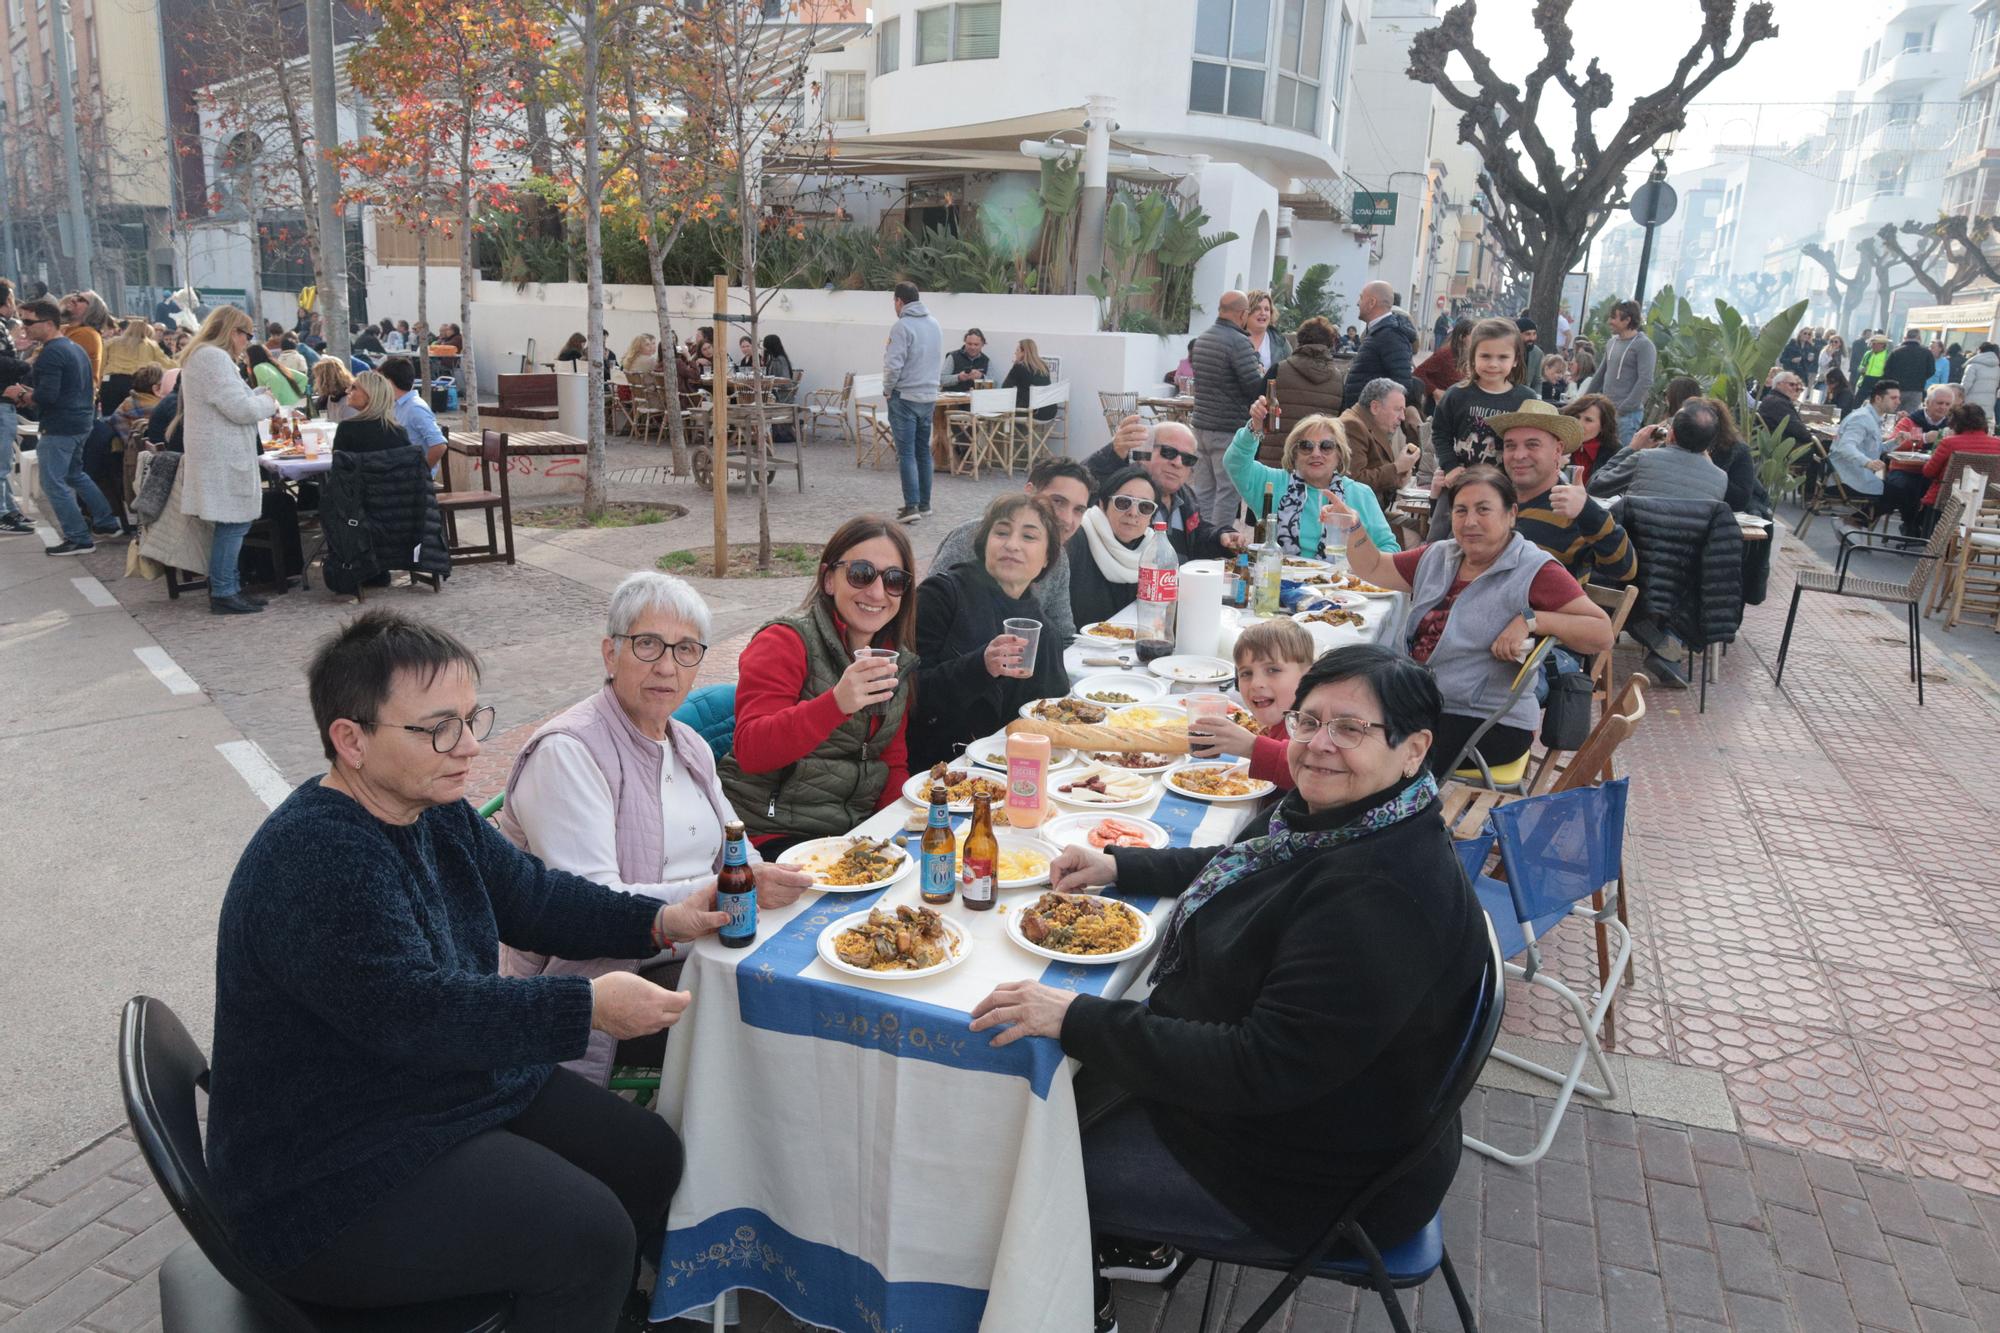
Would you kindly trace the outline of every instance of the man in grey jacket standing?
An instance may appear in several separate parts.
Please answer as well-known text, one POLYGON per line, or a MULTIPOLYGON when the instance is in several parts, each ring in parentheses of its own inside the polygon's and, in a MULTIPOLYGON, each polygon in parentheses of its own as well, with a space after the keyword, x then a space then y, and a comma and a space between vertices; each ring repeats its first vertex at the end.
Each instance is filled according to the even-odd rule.
POLYGON ((896 520, 909 525, 931 512, 933 468, 930 440, 932 413, 939 391, 941 359, 941 328, 921 303, 919 288, 906 280, 895 285, 893 295, 897 319, 888 336, 884 354, 884 390, 899 463, 903 503, 896 520))
POLYGON ((1630 441, 1642 422, 1646 403, 1655 376, 1656 349, 1640 326, 1643 316, 1636 301, 1629 299, 1616 304, 1607 319, 1615 337, 1610 338, 1590 390, 1608 396, 1615 406, 1620 440, 1630 441))
POLYGON ((1187 484, 1198 512, 1226 525, 1237 515, 1238 494, 1224 464, 1224 454, 1236 431, 1248 424, 1251 405, 1265 392, 1263 368, 1245 330, 1250 306, 1245 292, 1225 291, 1218 303, 1216 324, 1196 338, 1191 358, 1195 381, 1192 425, 1200 457, 1187 484))

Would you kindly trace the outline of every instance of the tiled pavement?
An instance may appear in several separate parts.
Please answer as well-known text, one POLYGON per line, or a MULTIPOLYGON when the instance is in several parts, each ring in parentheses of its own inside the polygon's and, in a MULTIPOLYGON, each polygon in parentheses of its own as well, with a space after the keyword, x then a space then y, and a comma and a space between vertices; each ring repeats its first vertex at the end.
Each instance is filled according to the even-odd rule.
MULTIPOLYGON (((1446 1212, 1447 1230, 1489 1330, 1559 1328, 2000 1330, 2000 930, 1991 911, 2000 879, 2000 789, 1981 781, 1995 733, 1995 706, 1966 682, 1933 675, 1918 710, 1896 622, 1863 607, 1815 596, 1802 608, 1783 692, 1769 681, 1798 551, 1785 541, 1766 604, 1753 610, 1702 715, 1692 695, 1657 690, 1624 764, 1635 793, 1627 847, 1637 948, 1634 982, 1620 1008, 1621 1050, 1721 1072, 1745 1132, 1740 1138, 1593 1112, 1571 1121, 1550 1160, 1525 1174, 1469 1156, 1446 1212)), ((126 1141, 115 1136, 0 1202, 0 1329, 157 1328, 151 1271, 179 1234, 126 1141)), ((1171 1300, 1140 1286, 1120 1291, 1125 1329, 1191 1329, 1200 1306, 1199 1270, 1171 1300)), ((1316 1285, 1286 1315, 1292 1329, 1382 1327, 1377 1304, 1316 1285)), ((1561 1038, 1555 1010, 1519 988, 1510 996, 1509 1032, 1561 1038)), ((1527 1101, 1487 1090, 1471 1115, 1524 1123, 1527 1101)), ((703 679, 729 679, 746 631, 718 642, 703 679)), ((490 762, 500 773, 533 722, 502 732, 490 762)), ((1587 949, 1559 943, 1550 955, 1569 972, 1588 968, 1587 949)), ((1447 1299, 1425 1302, 1423 1327, 1450 1327, 1447 1299)), ((164 613, 152 609, 162 639, 187 663, 164 613)), ((749 1324, 790 1322, 752 1301, 749 1324)), ((553 586, 537 616, 561 604, 553 586)))

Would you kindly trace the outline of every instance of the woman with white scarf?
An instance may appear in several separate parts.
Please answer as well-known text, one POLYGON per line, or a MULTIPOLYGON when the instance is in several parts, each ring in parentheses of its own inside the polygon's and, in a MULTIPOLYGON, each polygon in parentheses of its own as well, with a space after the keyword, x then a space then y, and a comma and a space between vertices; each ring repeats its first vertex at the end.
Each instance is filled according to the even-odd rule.
POLYGON ((1147 470, 1138 466, 1126 466, 1107 477, 1066 549, 1070 575, 1070 600, 1077 627, 1108 620, 1136 599, 1141 548, 1148 529, 1163 500, 1147 470))

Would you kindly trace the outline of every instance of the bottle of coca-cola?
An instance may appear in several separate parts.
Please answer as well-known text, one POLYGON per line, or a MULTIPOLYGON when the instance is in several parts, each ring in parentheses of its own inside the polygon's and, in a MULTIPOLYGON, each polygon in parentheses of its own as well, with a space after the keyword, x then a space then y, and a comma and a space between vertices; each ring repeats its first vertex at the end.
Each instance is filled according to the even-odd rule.
POLYGON ((1138 582, 1137 609, 1137 655, 1143 663, 1174 653, 1174 619, 1178 585, 1179 559, 1169 539, 1164 514, 1156 514, 1152 529, 1142 549, 1138 582))

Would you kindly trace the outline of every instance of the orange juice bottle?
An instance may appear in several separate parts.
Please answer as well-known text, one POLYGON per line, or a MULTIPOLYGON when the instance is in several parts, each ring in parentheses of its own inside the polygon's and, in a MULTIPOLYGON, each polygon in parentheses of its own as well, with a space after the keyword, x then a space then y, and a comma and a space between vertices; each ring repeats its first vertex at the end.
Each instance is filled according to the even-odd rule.
POLYGON ((1025 830, 1037 828, 1046 820, 1049 810, 1048 777, 1052 759, 1050 738, 1040 735, 1010 734, 1006 740, 1007 778, 1006 808, 1010 827, 1025 830))

